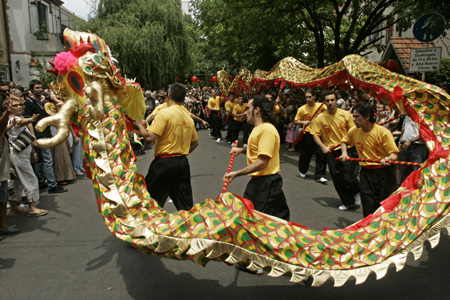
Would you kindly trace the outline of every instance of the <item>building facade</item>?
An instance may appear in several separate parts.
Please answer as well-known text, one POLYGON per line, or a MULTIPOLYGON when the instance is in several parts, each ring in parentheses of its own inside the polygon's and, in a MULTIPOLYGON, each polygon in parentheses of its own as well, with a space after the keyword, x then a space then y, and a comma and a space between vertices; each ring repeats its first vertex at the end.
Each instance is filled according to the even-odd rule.
MULTIPOLYGON (((4 16, 5 37, 7 41, 6 48, 9 59, 9 74, 4 75, 3 80, 10 80, 25 87, 35 76, 29 73, 37 73, 36 66, 46 60, 52 60, 56 53, 64 51, 63 32, 66 27, 75 29, 79 18, 63 7, 63 1, 59 0, 3 0, 4 16)), ((2 73, 1 64, 0 60, 0 71, 2 73)))

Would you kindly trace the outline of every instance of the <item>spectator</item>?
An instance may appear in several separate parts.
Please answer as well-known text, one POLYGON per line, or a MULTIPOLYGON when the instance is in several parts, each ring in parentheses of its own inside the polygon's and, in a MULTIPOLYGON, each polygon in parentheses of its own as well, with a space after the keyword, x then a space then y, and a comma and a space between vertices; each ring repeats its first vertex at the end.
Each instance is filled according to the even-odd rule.
MULTIPOLYGON (((53 160, 50 149, 38 148, 37 152, 38 156, 38 161, 36 165, 36 171, 39 181, 39 188, 48 188, 49 193, 60 193, 67 192, 67 189, 59 186, 55 180, 53 166, 53 160)), ((25 107, 24 116, 28 118, 35 114, 38 116, 33 124, 34 125, 40 120, 48 116, 48 115, 45 111, 44 106, 47 101, 42 95, 43 88, 42 83, 38 80, 32 80, 30 83, 30 88, 31 94, 25 102, 25 107)), ((49 126, 42 132, 37 132, 35 131, 37 139, 46 138, 51 138, 52 136, 49 126)))
MULTIPOLYGON (((9 234, 17 233, 20 231, 18 229, 8 226, 7 219, 7 210, 8 188, 8 181, 10 178, 10 157, 9 152, 8 141, 5 136, 8 121, 10 114, 9 109, 2 114, 0 118, 0 235, 9 234)), ((9 106, 9 99, 6 104, 9 106)), ((3 238, 0 236, 0 241, 3 238)))
POLYGON ((83 157, 82 155, 83 153, 82 143, 79 134, 79 129, 76 123, 71 122, 71 130, 73 139, 72 148, 73 151, 72 156, 72 160, 73 166, 75 173, 77 176, 81 176, 85 174, 84 172, 83 157))
MULTIPOLYGON (((30 157, 33 151, 31 144, 20 152, 11 146, 10 148, 11 154, 10 153, 11 163, 15 170, 17 175, 17 178, 13 180, 13 185, 14 193, 9 200, 18 202, 21 201, 23 190, 25 192, 27 199, 29 208, 28 213, 29 216, 42 216, 48 214, 47 210, 38 209, 35 205, 39 203, 39 190, 38 181, 31 166, 30 157)), ((32 127, 28 125, 36 120, 37 116, 35 113, 29 118, 25 118, 21 117, 24 105, 22 100, 13 96, 7 108, 10 112, 10 118, 8 122, 9 138, 10 143, 16 139, 23 130, 28 130, 32 133, 32 127)), ((11 210, 17 212, 21 211, 15 206, 11 201, 11 210)), ((35 153, 33 153, 33 159, 37 158, 35 153)))
MULTIPOLYGON (((413 120, 408 116, 406 116, 403 125, 402 135, 401 135, 399 148, 401 152, 400 155, 400 160, 409 162, 422 163, 428 158, 428 149, 425 144, 421 139, 419 131, 417 126, 413 120)), ((403 164, 401 167, 401 181, 403 182, 413 171, 418 169, 419 167, 408 166, 403 164)))
POLYGON ((0 106, 1 112, 3 112, 5 108, 4 104, 3 106, 3 101, 7 98, 8 98, 10 93, 10 89, 7 83, 4 82, 0 83, 0 106))

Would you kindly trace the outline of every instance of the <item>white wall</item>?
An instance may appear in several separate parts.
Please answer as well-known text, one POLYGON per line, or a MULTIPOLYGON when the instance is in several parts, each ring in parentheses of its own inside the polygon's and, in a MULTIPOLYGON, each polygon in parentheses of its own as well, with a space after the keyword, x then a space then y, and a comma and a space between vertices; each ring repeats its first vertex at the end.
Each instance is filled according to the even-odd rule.
POLYGON ((46 0, 41 1, 47 5, 47 13, 48 39, 41 40, 37 39, 35 34, 39 29, 38 15, 36 5, 29 5, 33 1, 23 0, 6 0, 6 11, 9 28, 10 44, 10 51, 12 75, 12 80, 24 86, 28 86, 30 80, 35 78, 28 73, 33 72, 37 72, 35 68, 30 67, 30 61, 33 56, 41 61, 44 58, 48 60, 53 60, 53 56, 57 53, 65 50, 61 40, 61 8, 52 4, 52 9, 50 12, 50 6, 46 0))

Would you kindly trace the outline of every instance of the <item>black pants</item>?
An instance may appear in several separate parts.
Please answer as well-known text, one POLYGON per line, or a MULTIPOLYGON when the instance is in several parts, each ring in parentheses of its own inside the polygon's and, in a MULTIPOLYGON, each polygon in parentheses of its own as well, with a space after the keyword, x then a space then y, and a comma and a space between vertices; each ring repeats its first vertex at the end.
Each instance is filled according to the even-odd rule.
POLYGON ((270 175, 257 177, 252 177, 252 178, 247 185, 244 194, 244 198, 249 199, 254 205, 254 209, 267 214, 289 221, 290 213, 284 193, 282 190, 283 181, 279 174, 270 175))
POLYGON ((286 134, 286 130, 284 126, 285 124, 283 117, 282 119, 281 117, 279 123, 275 126, 280 137, 280 143, 283 144, 285 143, 286 134))
MULTIPOLYGON (((402 161, 412 162, 419 163, 423 163, 427 159, 429 154, 428 149, 425 144, 419 143, 413 143, 404 151, 402 151, 400 159, 402 161)), ((415 170, 419 169, 419 167, 408 166, 403 164, 401 167, 401 180, 402 182, 415 170)))
POLYGON ((314 154, 316 155, 316 159, 315 178, 317 180, 326 175, 326 165, 327 161, 325 155, 320 148, 315 142, 312 135, 306 131, 302 137, 301 146, 301 152, 298 164, 298 168, 301 173, 306 174, 308 170, 311 159, 314 154))
MULTIPOLYGON (((355 200, 354 195, 360 193, 360 184, 358 178, 358 174, 359 166, 357 162, 352 161, 348 161, 342 162, 335 159, 341 156, 342 154, 341 150, 336 150, 326 154, 329 170, 335 189, 339 196, 343 204, 348 207, 354 204, 355 200)), ((352 149, 349 149, 349 156, 354 158, 354 155, 351 155, 352 149)))
POLYGON ((214 111, 212 111, 210 115, 211 137, 212 136, 217 139, 218 138, 222 139, 222 135, 220 130, 221 128, 221 119, 219 116, 218 112, 214 111))
POLYGON ((193 206, 192 189, 190 179, 190 169, 188 160, 186 156, 176 156, 178 157, 162 158, 155 158, 152 162, 149 168, 149 171, 145 179, 150 195, 156 200, 159 206, 163 207, 166 201, 168 196, 173 200, 174 204, 178 210, 190 210, 193 206))
POLYGON ((234 125, 233 136, 233 141, 239 140, 238 139, 239 137, 239 133, 242 129, 243 133, 243 144, 247 144, 249 134, 248 127, 248 123, 245 121, 240 122, 235 120, 234 119, 233 127, 234 125))
POLYGON ((360 174, 361 192, 361 201, 363 208, 363 213, 365 217, 371 214, 377 210, 380 206, 380 202, 385 199, 393 193, 395 189, 396 183, 396 178, 395 165, 390 165, 392 166, 388 166, 376 169, 361 168, 360 174))
POLYGON ((227 125, 228 129, 227 130, 227 134, 226 138, 227 142, 234 142, 233 138, 234 136, 234 118, 230 115, 229 117, 228 115, 227 125))

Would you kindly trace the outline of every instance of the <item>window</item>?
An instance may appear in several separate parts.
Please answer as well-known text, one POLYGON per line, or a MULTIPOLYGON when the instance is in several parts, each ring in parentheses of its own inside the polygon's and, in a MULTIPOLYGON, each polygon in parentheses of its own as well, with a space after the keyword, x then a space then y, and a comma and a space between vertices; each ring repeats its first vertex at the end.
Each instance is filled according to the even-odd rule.
POLYGON ((40 1, 37 2, 38 20, 39 32, 45 33, 43 32, 48 32, 47 12, 48 7, 40 1))

